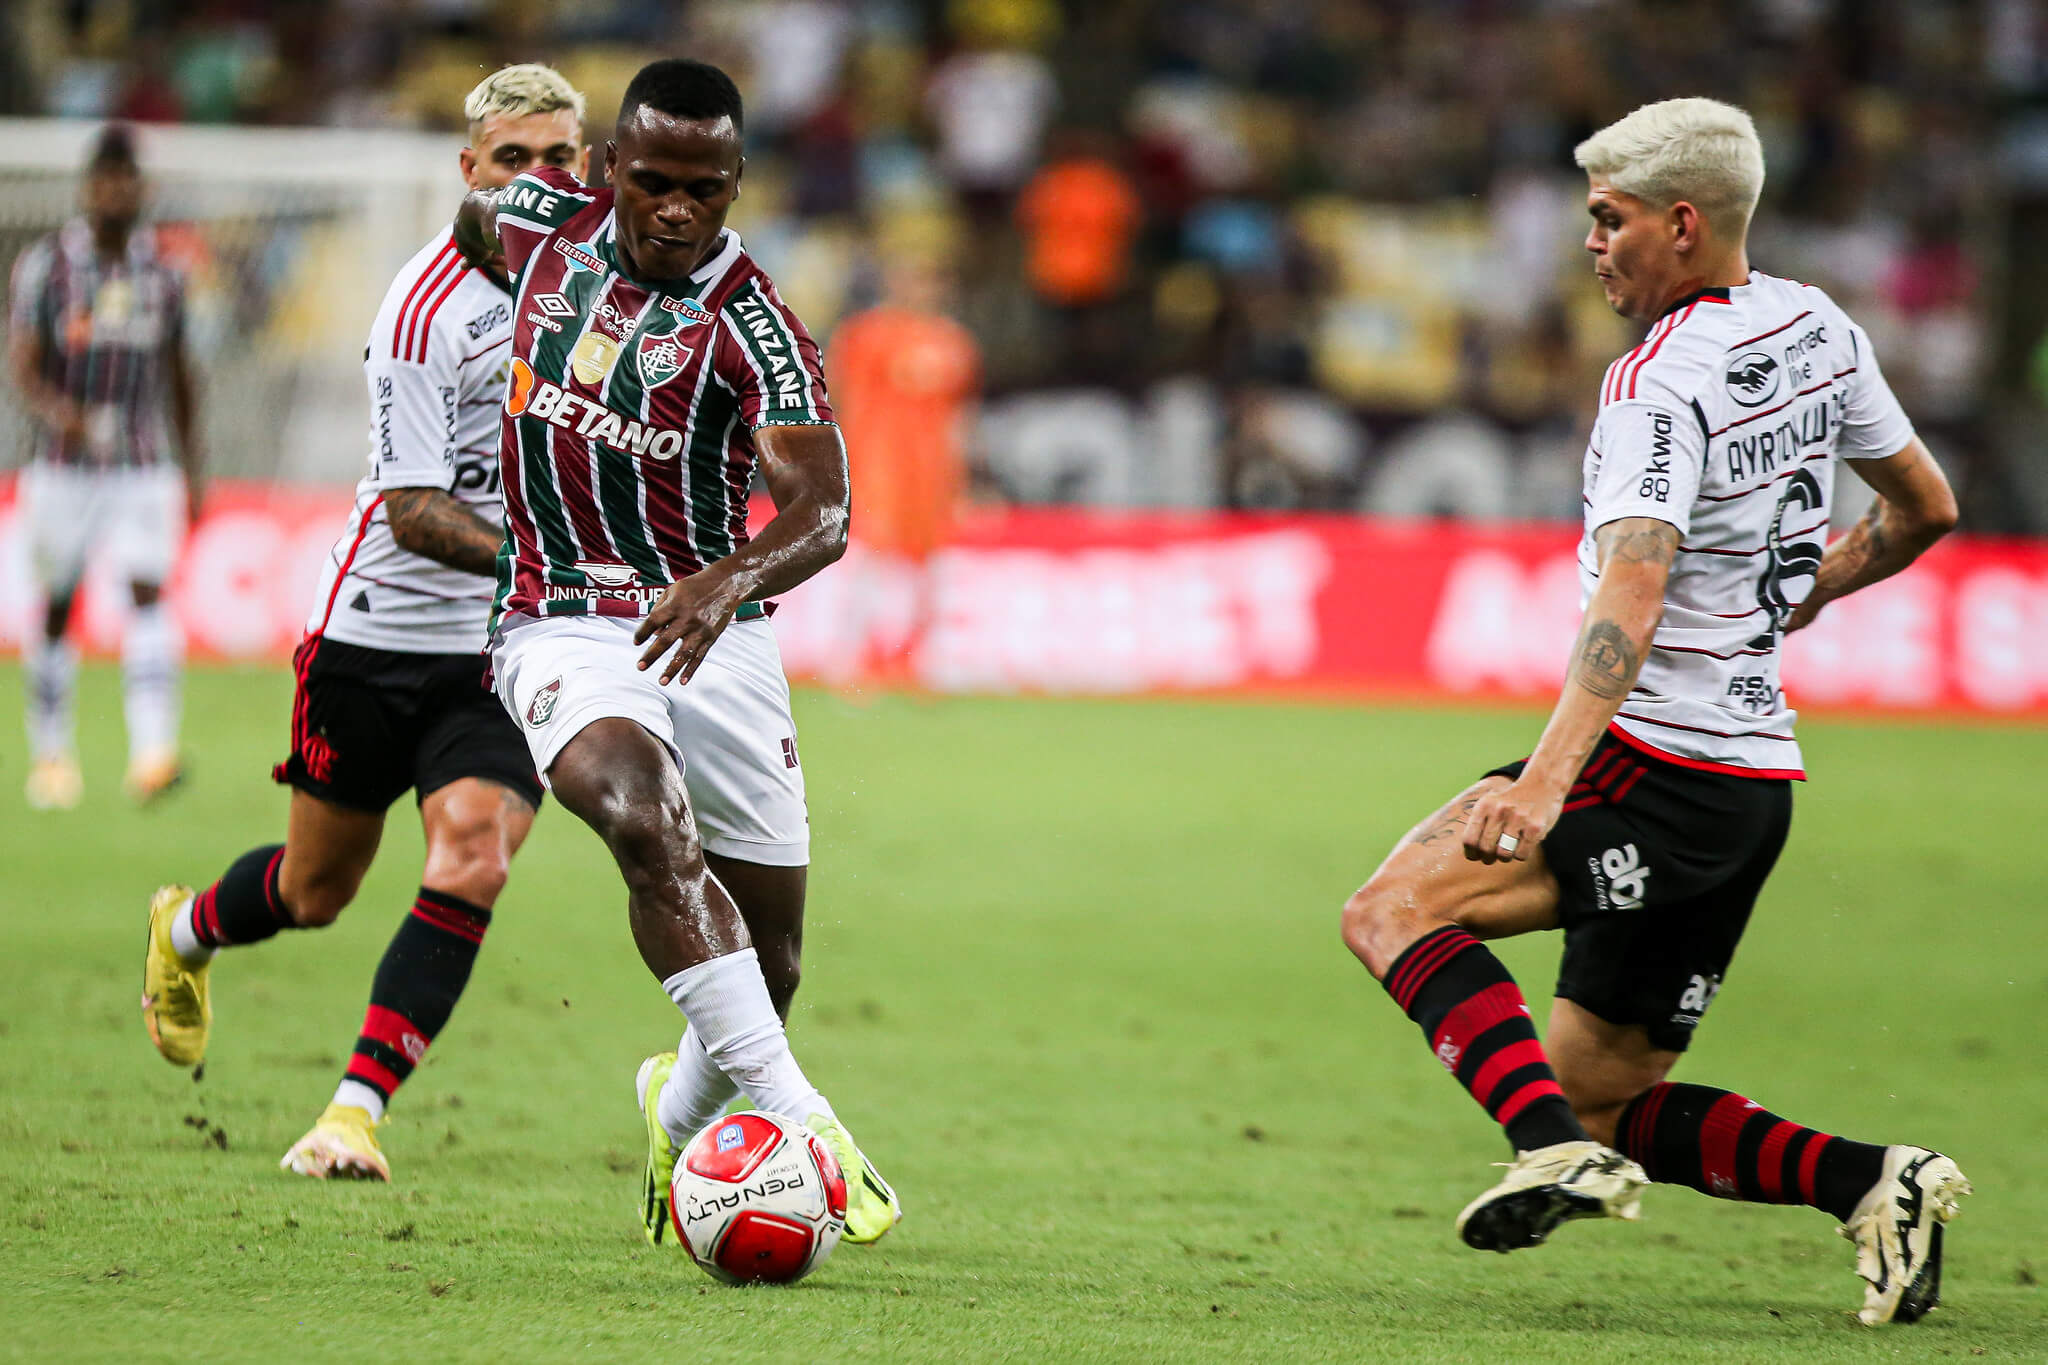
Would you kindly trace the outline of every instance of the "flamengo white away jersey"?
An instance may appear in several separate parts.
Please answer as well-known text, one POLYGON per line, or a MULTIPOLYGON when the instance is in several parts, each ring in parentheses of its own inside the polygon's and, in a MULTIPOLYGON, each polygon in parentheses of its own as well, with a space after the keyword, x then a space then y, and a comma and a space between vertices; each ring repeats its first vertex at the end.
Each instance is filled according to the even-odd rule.
POLYGON ((355 504, 323 572, 307 631, 353 644, 406 653, 473 653, 482 650, 495 580, 457 570, 402 549, 392 538, 383 502, 388 492, 406 488, 442 488, 495 526, 503 520, 498 452, 500 419, 512 338, 510 295, 485 273, 464 262, 445 228, 400 271, 388 290, 369 337, 364 363, 371 403, 368 474, 358 485, 355 504))
POLYGON ((1598 579, 1594 532, 1620 518, 1648 517, 1673 525, 1682 537, 1666 591, 1666 606, 1637 685, 1621 706, 1613 728, 1626 743, 1683 765, 1750 776, 1805 776, 1779 674, 1783 624, 1810 589, 1826 542, 1835 460, 1888 457, 1905 448, 1914 429, 1884 381, 1866 334, 1820 289, 1754 272, 1744 286, 1703 291, 1676 304, 1651 329, 1643 343, 1608 368, 1584 466, 1585 532, 1578 549, 1583 598, 1589 599, 1598 579))

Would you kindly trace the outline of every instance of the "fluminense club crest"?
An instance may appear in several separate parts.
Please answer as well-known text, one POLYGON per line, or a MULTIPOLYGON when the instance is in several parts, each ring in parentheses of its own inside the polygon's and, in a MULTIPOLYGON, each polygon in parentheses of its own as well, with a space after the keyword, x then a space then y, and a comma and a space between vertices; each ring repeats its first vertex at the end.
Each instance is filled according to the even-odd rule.
POLYGON ((648 336, 641 337, 635 347, 638 366, 644 384, 649 388, 658 387, 674 377, 693 354, 693 348, 682 345, 672 336, 648 336))

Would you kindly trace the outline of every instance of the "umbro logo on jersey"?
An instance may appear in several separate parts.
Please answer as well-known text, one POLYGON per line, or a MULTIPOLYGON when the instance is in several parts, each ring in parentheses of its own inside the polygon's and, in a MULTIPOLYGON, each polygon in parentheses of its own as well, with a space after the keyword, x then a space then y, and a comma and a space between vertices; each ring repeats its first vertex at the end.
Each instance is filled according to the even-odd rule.
POLYGON ((535 295, 532 302, 550 316, 559 318, 571 316, 576 309, 562 294, 554 292, 535 295))
POLYGON ((555 248, 569 263, 572 268, 587 270, 601 275, 607 273, 609 269, 602 259, 580 246, 558 236, 552 239, 555 248))
POLYGON ((649 388, 658 387, 674 377, 693 355, 693 349, 679 344, 674 337, 646 336, 641 339, 635 350, 637 364, 644 384, 649 388))
POLYGON ((690 300, 664 296, 660 301, 661 307, 689 323, 701 325, 712 323, 715 316, 690 300))
POLYGON ((1736 403, 1746 408, 1758 407, 1774 398, 1779 390, 1782 374, 1779 362, 1764 351, 1757 350, 1744 353, 1730 363, 1725 376, 1729 393, 1736 403))

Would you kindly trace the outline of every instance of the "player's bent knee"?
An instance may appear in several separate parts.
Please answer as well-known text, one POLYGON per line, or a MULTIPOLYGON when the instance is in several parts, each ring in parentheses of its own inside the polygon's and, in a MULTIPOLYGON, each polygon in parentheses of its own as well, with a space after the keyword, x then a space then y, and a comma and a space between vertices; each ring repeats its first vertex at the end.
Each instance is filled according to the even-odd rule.
POLYGON ((652 806, 629 807, 616 813, 600 831, 630 886, 638 880, 661 881, 679 873, 702 876, 705 870, 701 847, 680 803, 663 802, 652 806))
POLYGON ((1376 978, 1382 978, 1398 956, 1419 933, 1415 922, 1421 917, 1412 897, 1377 876, 1346 899, 1341 916, 1342 937, 1348 948, 1376 978))
POLYGON ((423 880, 427 886, 459 897, 483 908, 490 908, 508 880, 510 854, 506 832, 495 818, 483 814, 474 818, 442 819, 433 823, 428 832, 429 844, 423 880))
POLYGON ((491 908, 508 880, 509 867, 500 842, 488 845, 431 851, 423 875, 423 884, 432 889, 448 893, 485 909, 491 908))
POLYGON ((353 899, 356 888, 355 883, 316 882, 298 890, 286 899, 294 924, 302 928, 317 928, 329 926, 337 920, 353 899))

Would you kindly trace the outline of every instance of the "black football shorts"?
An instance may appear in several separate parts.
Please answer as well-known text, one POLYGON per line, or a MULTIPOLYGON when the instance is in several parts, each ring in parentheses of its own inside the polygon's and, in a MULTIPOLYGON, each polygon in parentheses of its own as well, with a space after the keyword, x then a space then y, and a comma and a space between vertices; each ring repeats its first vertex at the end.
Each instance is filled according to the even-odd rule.
POLYGON ((410 787, 420 799, 461 778, 480 778, 510 788, 538 809, 543 790, 522 735, 484 682, 486 663, 480 654, 414 654, 370 648, 309 635, 294 654, 297 689, 294 702, 291 755, 272 770, 274 779, 339 806, 381 814, 410 787))
MULTIPOLYGON (((1596 746, 1542 849, 1560 888, 1559 914, 1565 940, 1556 992, 1610 1023, 1643 1026, 1656 1048, 1683 1051, 1720 986, 1758 896, 1787 838, 1792 808, 1791 781, 1692 769, 1647 754, 1609 734, 1596 746)), ((1517 761, 1487 774, 1518 778, 1525 764, 1517 761)))

